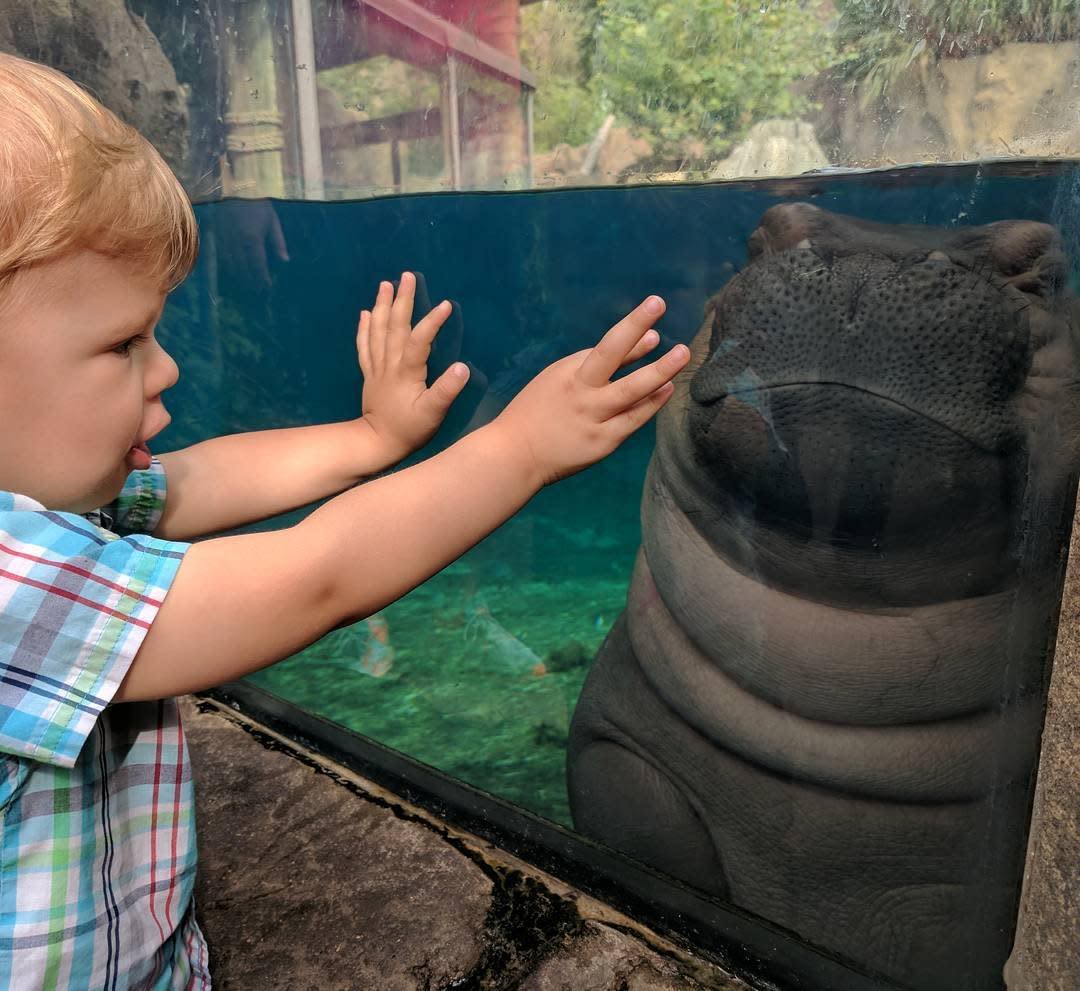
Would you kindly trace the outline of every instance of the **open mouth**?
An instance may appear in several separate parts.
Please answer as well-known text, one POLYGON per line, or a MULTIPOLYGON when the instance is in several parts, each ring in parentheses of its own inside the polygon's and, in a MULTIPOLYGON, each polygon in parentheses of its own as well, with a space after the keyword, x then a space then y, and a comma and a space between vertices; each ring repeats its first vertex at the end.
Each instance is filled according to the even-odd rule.
POLYGON ((738 397, 771 392, 789 388, 810 387, 822 387, 846 389, 867 395, 883 401, 892 403, 915 413, 920 413, 917 409, 908 406, 892 397, 867 387, 836 380, 812 379, 795 379, 765 383, 739 384, 722 391, 713 396, 693 395, 694 401, 704 406, 713 405, 729 397, 738 397))
POLYGON ((125 463, 129 470, 145 470, 151 467, 152 460, 152 456, 146 442, 136 442, 128 451, 125 457, 125 463))
POLYGON ((758 407, 764 419, 771 421, 767 405, 763 408, 752 400, 754 396, 762 396, 776 391, 806 387, 818 387, 848 390, 871 398, 876 401, 892 406, 918 418, 929 421, 967 443, 983 449, 984 445, 938 417, 894 397, 870 388, 841 381, 823 380, 793 379, 784 381, 745 385, 740 383, 712 397, 704 398, 691 396, 698 405, 705 408, 716 406, 729 397, 740 401, 751 407, 758 407))
POLYGON ((125 457, 125 462, 130 470, 145 470, 150 467, 152 460, 152 455, 148 446, 150 440, 162 432, 171 422, 171 418, 166 415, 163 423, 148 433, 145 439, 137 440, 129 449, 125 457))

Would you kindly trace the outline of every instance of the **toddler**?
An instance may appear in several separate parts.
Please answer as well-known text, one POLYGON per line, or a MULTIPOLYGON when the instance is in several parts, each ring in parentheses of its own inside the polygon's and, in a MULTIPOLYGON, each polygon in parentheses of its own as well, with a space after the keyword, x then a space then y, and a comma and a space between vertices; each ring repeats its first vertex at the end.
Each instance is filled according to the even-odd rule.
POLYGON ((197 230, 190 204, 169 169, 149 144, 61 73, 0 53, 0 759, 0 989, 209 988, 208 955, 191 908, 195 853, 191 772, 174 697, 240 678, 298 651, 334 628, 369 616, 446 566, 522 507, 539 489, 604 457, 662 406, 690 355, 684 346, 612 383, 613 373, 655 347, 662 300, 651 296, 588 349, 555 362, 530 381, 495 419, 424 462, 358 485, 414 452, 432 436, 467 379, 467 367, 457 362, 427 387, 426 356, 451 307, 445 301, 412 325, 415 279, 406 272, 397 291, 386 281, 359 322, 356 345, 363 382, 360 417, 354 421, 223 437, 155 457, 149 447, 170 420, 161 396, 178 380, 178 367, 154 337, 167 292, 184 278, 197 256, 197 230), (337 494, 300 523, 285 529, 192 541, 337 494))

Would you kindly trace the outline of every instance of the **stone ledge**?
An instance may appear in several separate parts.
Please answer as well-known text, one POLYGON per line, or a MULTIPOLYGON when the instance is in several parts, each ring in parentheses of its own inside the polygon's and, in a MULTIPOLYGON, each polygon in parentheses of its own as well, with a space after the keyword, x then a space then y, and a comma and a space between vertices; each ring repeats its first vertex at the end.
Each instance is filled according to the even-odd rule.
POLYGON ((749 991, 747 985, 597 901, 482 840, 456 829, 344 768, 311 753, 217 703, 188 698, 181 703, 195 770, 200 857, 196 912, 209 942, 215 987, 226 991, 318 989, 322 991, 502 991, 749 991))

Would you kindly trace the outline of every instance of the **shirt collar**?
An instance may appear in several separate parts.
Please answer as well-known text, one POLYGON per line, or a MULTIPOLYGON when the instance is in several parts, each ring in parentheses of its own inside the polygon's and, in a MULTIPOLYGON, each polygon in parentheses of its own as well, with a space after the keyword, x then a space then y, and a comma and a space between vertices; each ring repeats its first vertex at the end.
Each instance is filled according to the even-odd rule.
POLYGON ((30 511, 37 512, 44 511, 45 507, 38 502, 26 496, 16 493, 0 490, 0 510, 7 511, 30 511))

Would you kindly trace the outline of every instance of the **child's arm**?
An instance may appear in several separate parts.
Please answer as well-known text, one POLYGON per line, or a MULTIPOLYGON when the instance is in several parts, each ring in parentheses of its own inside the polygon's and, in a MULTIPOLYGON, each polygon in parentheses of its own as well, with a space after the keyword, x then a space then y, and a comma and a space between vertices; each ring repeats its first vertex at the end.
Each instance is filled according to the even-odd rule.
POLYGON ((671 378, 686 364, 690 353, 681 345, 661 359, 614 382, 608 381, 617 369, 656 343, 648 329, 664 308, 654 297, 621 321, 595 347, 568 357, 546 368, 492 421, 431 459, 337 496, 296 526, 284 530, 211 539, 190 547, 172 586, 121 687, 117 700, 150 699, 203 689, 246 675, 295 652, 336 627, 377 611, 446 566, 520 509, 540 488, 601 459, 650 418, 672 394, 671 378))
POLYGON ((390 283, 381 283, 373 312, 362 312, 356 343, 363 377, 362 418, 340 423, 238 434, 212 439, 160 457, 168 478, 169 498, 154 536, 177 540, 187 540, 272 516, 340 492, 402 460, 432 437, 467 380, 467 366, 454 364, 428 389, 426 385, 426 363, 433 339, 451 311, 450 303, 442 302, 412 328, 411 321, 416 282, 412 273, 405 273, 396 300, 390 283))

